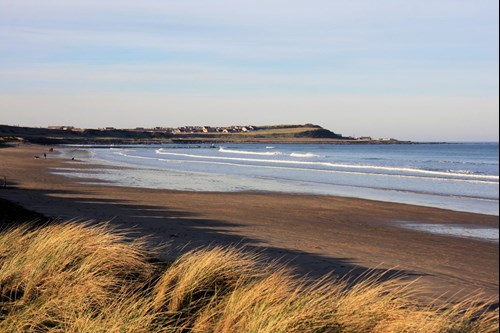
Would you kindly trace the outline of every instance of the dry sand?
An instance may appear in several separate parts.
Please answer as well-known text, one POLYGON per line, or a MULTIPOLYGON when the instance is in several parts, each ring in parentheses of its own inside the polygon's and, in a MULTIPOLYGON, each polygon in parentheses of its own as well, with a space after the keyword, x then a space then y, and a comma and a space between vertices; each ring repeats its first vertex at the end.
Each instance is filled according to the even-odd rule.
POLYGON ((411 279, 417 276, 422 298, 430 299, 445 293, 449 296, 470 294, 479 292, 498 301, 499 273, 499 244, 469 239, 442 236, 403 229, 396 226, 398 221, 410 221, 426 223, 463 224, 498 227, 499 217, 408 205, 329 196, 247 193, 198 193, 119 187, 105 185, 81 185, 77 180, 51 174, 50 167, 92 167, 87 163, 73 162, 58 158, 56 152, 43 159, 43 152, 49 151, 47 147, 25 145, 17 147, 0 149, 0 177, 6 176, 12 188, 0 189, 0 198, 5 198, 44 215, 66 219, 90 219, 98 221, 109 221, 120 227, 134 227, 139 235, 153 235, 152 243, 170 242, 170 246, 158 255, 165 260, 191 248, 209 245, 245 245, 262 252, 271 259, 280 258, 301 273, 318 276, 332 271, 342 275, 348 272, 355 276, 368 270, 407 274, 411 279), (34 154, 42 157, 34 160, 34 154))

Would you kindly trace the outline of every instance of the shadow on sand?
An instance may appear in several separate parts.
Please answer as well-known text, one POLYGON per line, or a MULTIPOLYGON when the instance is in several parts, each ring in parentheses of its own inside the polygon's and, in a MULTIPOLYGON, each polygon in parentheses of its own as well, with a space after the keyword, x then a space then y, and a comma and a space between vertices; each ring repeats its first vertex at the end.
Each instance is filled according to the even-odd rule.
POLYGON ((142 206, 129 201, 114 199, 95 199, 87 194, 71 191, 48 191, 16 189, 12 187, 8 189, 0 190, 0 205, 1 211, 0 228, 10 227, 28 221, 37 221, 37 225, 71 220, 80 221, 92 220, 96 223, 111 220, 111 225, 120 229, 131 230, 133 236, 149 236, 152 248, 168 244, 158 255, 161 260, 167 262, 192 249, 210 246, 235 246, 262 254, 265 259, 278 261, 292 268, 297 274, 306 275, 313 279, 320 278, 329 273, 347 278, 352 284, 361 281, 367 276, 378 276, 382 281, 401 276, 413 278, 423 275, 414 272, 394 269, 367 268, 356 264, 352 258, 343 258, 331 257, 284 248, 265 246, 265 240, 234 235, 239 225, 226 221, 205 219, 195 213, 171 209, 166 206, 142 206), (11 202, 27 196, 34 202, 38 203, 36 207, 29 207, 35 211, 25 209, 19 205, 11 202), (60 207, 60 216, 44 216, 44 207, 60 207), (106 213, 113 212, 113 216, 106 213))

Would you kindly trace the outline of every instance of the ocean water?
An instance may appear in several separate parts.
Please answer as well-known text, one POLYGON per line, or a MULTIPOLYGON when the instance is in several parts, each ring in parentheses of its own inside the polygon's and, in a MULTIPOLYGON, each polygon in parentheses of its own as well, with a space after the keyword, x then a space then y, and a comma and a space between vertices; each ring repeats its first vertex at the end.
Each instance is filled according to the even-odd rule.
POLYGON ((193 191, 256 191, 298 193, 322 195, 335 195, 413 204, 494 215, 499 215, 499 143, 454 143, 448 144, 363 145, 311 145, 226 144, 216 147, 205 146, 171 145, 90 148, 86 147, 68 147, 64 152, 68 157, 77 156, 94 163, 116 165, 124 168, 114 169, 68 170, 61 168, 53 172, 73 177, 90 178, 108 181, 115 185, 193 191))

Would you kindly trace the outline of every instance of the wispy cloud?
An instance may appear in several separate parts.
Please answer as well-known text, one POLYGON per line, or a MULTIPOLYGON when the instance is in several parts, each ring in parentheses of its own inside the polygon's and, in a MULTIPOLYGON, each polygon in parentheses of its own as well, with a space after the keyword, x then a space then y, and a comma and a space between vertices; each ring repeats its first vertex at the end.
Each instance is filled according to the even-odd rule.
MULTIPOLYGON (((340 105, 331 98, 350 96, 359 106, 349 109, 359 118, 373 120, 372 113, 392 109, 383 103, 373 103, 375 96, 394 96, 401 113, 410 117, 415 108, 405 108, 402 102, 433 109, 436 116, 454 111, 466 112, 463 105, 469 105, 471 115, 478 110, 463 100, 478 102, 490 116, 483 119, 486 125, 497 112, 494 101, 498 96, 498 0, 381 1, 283 0, 264 1, 196 0, 135 1, 127 0, 44 0, 0 1, 0 90, 3 94, 0 109, 13 108, 26 119, 33 108, 58 109, 57 94, 89 96, 103 92, 115 96, 126 93, 127 106, 122 105, 119 98, 96 98, 84 104, 90 109, 113 108, 124 108, 128 110, 122 121, 134 119, 133 110, 138 111, 142 96, 148 95, 154 105, 165 103, 160 94, 178 94, 170 101, 189 114, 206 105, 218 105, 212 98, 204 97, 192 102, 189 94, 242 98, 239 106, 235 99, 216 116, 221 119, 228 110, 247 110, 248 99, 254 98, 263 101, 258 107, 274 112, 281 119, 291 116, 287 110, 294 109, 295 119, 300 120, 297 98, 312 106, 303 115, 340 126, 343 120, 320 111, 340 105), (46 93, 43 103, 16 102, 16 98, 29 99, 46 93), (437 103, 414 103, 423 98, 437 103), (272 94, 287 97, 273 99, 272 94)), ((449 132, 456 131, 457 126, 450 124, 449 132)), ((385 128, 403 126, 386 123, 385 128)), ((262 120, 270 117, 259 113, 262 120)))
POLYGON ((105 46, 120 48, 132 48, 161 52, 171 52, 210 55, 231 59, 245 59, 279 60, 304 59, 312 61, 329 57, 385 58, 430 59, 439 52, 450 53, 468 48, 469 57, 473 57, 477 47, 489 45, 498 33, 494 26, 494 14, 490 13, 491 1, 435 1, 431 6, 423 2, 409 1, 404 3, 392 1, 366 1, 346 2, 318 0, 312 2, 298 1, 192 1, 144 1, 138 2, 120 1, 50 1, 38 2, 21 0, 4 5, 4 10, 0 14, 0 33, 9 43, 3 43, 3 51, 16 51, 17 45, 41 49, 43 45, 54 46, 53 54, 64 48, 105 46))
POLYGON ((322 94, 330 94, 335 95, 347 93, 368 94, 400 94, 453 96, 458 91, 466 91, 468 96, 482 96, 496 93, 496 82, 488 71, 444 69, 438 70, 418 69, 376 68, 359 70, 319 68, 315 70, 301 71, 293 71, 282 69, 230 68, 219 66, 195 63, 189 64, 182 62, 166 62, 150 64, 122 64, 90 66, 70 64, 26 65, 4 69, 1 73, 0 89, 4 92, 21 92, 28 93, 41 91, 57 94, 68 91, 98 92, 102 91, 179 92, 190 92, 204 90, 210 92, 224 91, 231 92, 262 93, 266 92, 279 93, 288 93, 306 92, 313 95, 322 94))

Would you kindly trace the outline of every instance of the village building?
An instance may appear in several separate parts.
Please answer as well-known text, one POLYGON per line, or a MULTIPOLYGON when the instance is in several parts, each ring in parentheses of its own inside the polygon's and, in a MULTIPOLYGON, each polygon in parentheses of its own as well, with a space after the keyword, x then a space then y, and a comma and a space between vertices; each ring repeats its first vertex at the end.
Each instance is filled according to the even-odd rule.
POLYGON ((57 130, 62 130, 69 131, 74 129, 74 126, 48 126, 48 129, 57 130))

